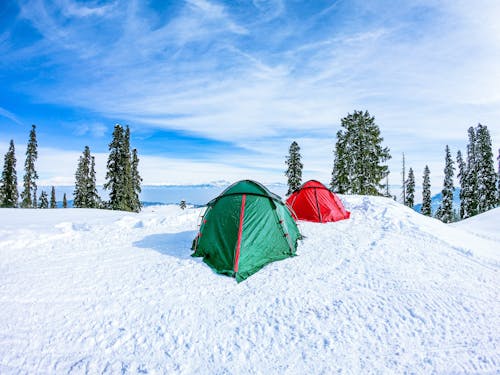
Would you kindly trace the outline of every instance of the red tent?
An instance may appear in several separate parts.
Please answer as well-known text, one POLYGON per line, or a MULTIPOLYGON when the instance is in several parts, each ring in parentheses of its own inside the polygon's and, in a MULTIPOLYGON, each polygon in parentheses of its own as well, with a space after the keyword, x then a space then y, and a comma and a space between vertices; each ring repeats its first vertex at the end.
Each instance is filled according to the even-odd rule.
POLYGON ((302 185, 299 190, 290 195, 286 202, 287 206, 291 208, 294 218, 301 220, 316 222, 332 222, 350 218, 350 212, 345 209, 339 198, 320 182, 314 180, 310 180, 302 185))

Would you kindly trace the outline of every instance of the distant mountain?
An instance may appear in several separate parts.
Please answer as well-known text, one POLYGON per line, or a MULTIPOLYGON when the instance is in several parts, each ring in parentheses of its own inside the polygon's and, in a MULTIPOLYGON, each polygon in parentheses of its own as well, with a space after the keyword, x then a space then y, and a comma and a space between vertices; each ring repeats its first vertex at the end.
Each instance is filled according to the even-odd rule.
MULTIPOLYGON (((442 193, 440 192, 432 197, 431 200, 431 207, 432 215, 436 215, 435 214, 438 208, 442 201, 442 193)), ((459 212, 460 208, 460 200, 459 196, 460 192, 460 188, 456 188, 454 189, 453 200, 453 207, 454 211, 459 212)), ((420 213, 422 204, 420 203, 415 205, 414 205, 413 209, 418 212, 420 213)))

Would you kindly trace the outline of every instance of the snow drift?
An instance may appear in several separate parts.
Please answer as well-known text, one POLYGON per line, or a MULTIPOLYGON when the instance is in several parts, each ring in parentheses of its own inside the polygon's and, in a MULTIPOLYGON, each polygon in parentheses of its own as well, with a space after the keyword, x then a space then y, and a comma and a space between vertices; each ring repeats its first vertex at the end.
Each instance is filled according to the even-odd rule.
MULTIPOLYGON (((199 259, 190 257, 190 244, 196 233, 201 209, 180 210, 177 206, 149 207, 139 214, 82 209, 32 210, 0 209, 0 373, 215 373, 219 374, 264 373, 418 373, 497 372, 500 368, 499 237, 480 235, 423 216, 389 199, 347 195, 342 199, 351 214, 350 220, 324 224, 302 222, 299 227, 306 238, 299 245, 296 257, 270 264, 242 283, 216 274, 199 259)), ((499 223, 500 211, 496 209, 486 221, 499 223)))

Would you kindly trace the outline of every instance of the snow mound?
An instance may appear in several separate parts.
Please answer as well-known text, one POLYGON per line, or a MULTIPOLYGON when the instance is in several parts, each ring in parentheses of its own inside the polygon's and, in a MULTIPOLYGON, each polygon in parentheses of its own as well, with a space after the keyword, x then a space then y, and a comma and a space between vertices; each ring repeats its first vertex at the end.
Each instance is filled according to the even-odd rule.
POLYGON ((181 209, 177 206, 148 207, 138 214, 108 211, 72 209, 42 210, 0 210, 0 374, 32 373, 222 373, 226 374, 255 373, 495 373, 500 371, 499 241, 491 237, 486 238, 423 216, 389 199, 359 196, 342 196, 352 219, 326 224, 302 222, 298 225, 306 238, 299 244, 298 256, 270 264, 241 284, 215 273, 198 258, 192 258, 190 249, 203 209, 181 209))
MULTIPOLYGON (((453 226, 485 238, 493 240, 500 242, 500 207, 495 208, 486 212, 467 219, 461 221, 456 223, 450 224, 453 226)), ((497 248, 497 251, 500 252, 500 249, 497 248)))

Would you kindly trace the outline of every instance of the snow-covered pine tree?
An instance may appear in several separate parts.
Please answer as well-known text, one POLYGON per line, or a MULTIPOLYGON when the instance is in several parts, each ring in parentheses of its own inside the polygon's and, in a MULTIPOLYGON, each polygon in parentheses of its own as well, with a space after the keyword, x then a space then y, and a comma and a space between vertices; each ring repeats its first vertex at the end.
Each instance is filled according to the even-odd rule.
POLYGON ((32 198, 33 204, 33 208, 38 208, 38 203, 37 199, 38 195, 37 191, 38 187, 36 186, 35 186, 33 194, 33 200, 32 198))
POLYGON ((37 158, 38 154, 37 149, 36 130, 36 126, 32 124, 32 128, 30 132, 29 139, 26 151, 26 158, 24 167, 25 171, 25 174, 23 178, 23 190, 21 193, 21 207, 26 208, 37 208, 37 187, 36 180, 39 178, 35 169, 35 162, 37 158))
POLYGON ((375 123, 375 118, 371 116, 368 111, 356 111, 341 119, 341 126, 345 129, 338 132, 336 146, 334 152, 335 156, 331 187, 335 191, 342 193, 372 195, 383 195, 385 188, 385 178, 389 172, 387 165, 382 164, 390 158, 389 149, 381 146, 383 139, 380 134, 380 129, 375 123))
POLYGON ((477 175, 476 134, 474 127, 469 127, 468 132, 467 158, 466 167, 466 173, 463 196, 464 202, 463 219, 476 215, 478 212, 478 196, 477 192, 478 184, 477 175))
POLYGON ((133 192, 134 192, 133 199, 134 203, 133 207, 133 211, 139 212, 142 206, 140 199, 141 187, 142 179, 140 175, 138 170, 139 160, 138 156, 137 149, 134 148, 132 152, 132 163, 131 170, 132 174, 133 192))
POLYGON ((40 197, 39 208, 44 209, 49 207, 48 195, 47 194, 45 191, 42 191, 40 197))
POLYGON ((75 189, 73 193, 73 206, 77 208, 86 208, 87 186, 87 180, 89 172, 89 168, 88 159, 86 156, 86 152, 89 148, 85 146, 84 152, 79 158, 79 160, 75 174, 75 189))
POLYGON ((478 203, 478 213, 485 212, 497 206, 497 176, 495 172, 491 139, 488 127, 478 123, 476 130, 476 135, 477 179, 478 183, 477 187, 478 203))
POLYGON ((436 218, 440 219, 443 223, 448 223, 452 222, 454 218, 453 205, 453 193, 454 189, 453 182, 454 169, 453 162, 451 155, 450 150, 448 145, 446 145, 445 152, 444 184, 442 192, 442 201, 440 205, 436 214, 436 218))
POLYGON ((498 179, 498 184, 497 193, 498 203, 500 206, 500 148, 498 151, 498 158, 497 156, 498 164, 498 175, 497 173, 498 179))
POLYGON ((181 200, 179 205, 182 210, 183 210, 185 209, 187 205, 186 206, 186 202, 185 200, 181 200))
POLYGON ((79 161, 75 175, 75 189, 73 194, 74 198, 74 207, 81 208, 100 208, 100 201, 101 201, 97 192, 95 168, 95 160, 90 151, 90 147, 85 146, 84 150, 79 159, 79 161))
POLYGON ((56 208, 56 201, 55 188, 53 185, 51 188, 50 206, 50 208, 56 208))
POLYGON ((403 204, 406 205, 407 205, 406 198, 407 194, 406 193, 406 186, 407 182, 406 180, 405 161, 405 156, 403 152, 402 157, 402 188, 401 199, 403 204))
POLYGON ((17 207, 19 195, 17 185, 16 163, 14 141, 11 139, 8 151, 5 155, 4 161, 4 165, 1 177, 0 184, 0 207, 17 207))
POLYGON ((348 139, 347 135, 341 131, 337 131, 337 140, 334 151, 334 164, 332 174, 332 178, 331 182, 330 187, 333 192, 337 192, 343 194, 349 191, 350 185, 350 178, 349 180, 350 171, 347 163, 348 143, 348 139))
POLYGON ((108 157, 107 167, 106 182, 104 188, 110 190, 110 200, 108 204, 109 208, 116 210, 133 211, 139 212, 141 205, 139 198, 141 179, 137 170, 139 160, 137 156, 137 152, 135 152, 135 162, 133 153, 130 152, 130 130, 128 126, 124 129, 121 125, 117 124, 114 129, 112 141, 109 146, 110 153, 108 157), (136 168, 135 172, 132 170, 136 168))
POLYGON ((431 189, 430 178, 430 171, 428 166, 426 165, 424 170, 423 179, 423 190, 421 212, 423 215, 430 216, 432 215, 431 204, 431 194, 430 187, 431 189))
POLYGON ((458 217, 461 219, 465 218, 466 216, 467 198, 465 194, 467 188, 466 184, 467 182, 466 177, 467 179, 467 172, 466 165, 464 161, 460 149, 457 153, 457 160, 458 172, 457 176, 459 180, 460 186, 460 191, 459 195, 460 199, 460 209, 458 217))
POLYGON ((110 152, 108 157, 107 166, 106 181, 104 185, 105 189, 109 190, 109 209, 118 210, 122 209, 124 196, 123 191, 123 174, 122 159, 123 139, 124 135, 122 126, 116 123, 112 136, 112 140, 108 147, 110 152))
POLYGON ((67 196, 66 198, 66 193, 64 193, 63 196, 62 206, 63 208, 67 208, 68 207, 67 196))
MULTIPOLYGON (((94 156, 90 156, 90 168, 89 172, 87 188, 87 207, 92 208, 101 208, 101 199, 98 194, 97 190, 96 179, 95 164, 95 160, 94 156)), ((88 154, 90 155, 90 149, 88 154)))
POLYGON ((132 166, 130 146, 130 130, 127 125, 124 131, 124 135, 121 153, 121 159, 123 174, 123 189, 124 197, 123 206, 122 210, 129 211, 136 211, 134 195, 134 190, 132 174, 132 166))
POLYGON ((406 190, 405 205, 411 208, 413 208, 414 204, 415 186, 415 179, 413 170, 410 166, 408 174, 408 178, 406 182, 406 190))
POLYGON ((285 171, 285 175, 288 179, 287 182, 288 186, 288 190, 286 195, 289 195, 300 188, 302 181, 302 173, 303 165, 301 162, 300 148, 297 142, 293 141, 289 148, 289 154, 285 162, 287 166, 287 170, 285 171))

